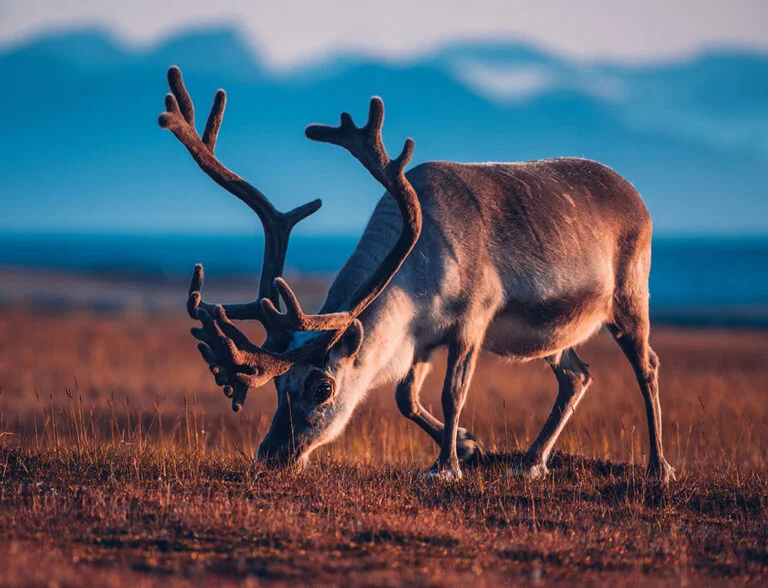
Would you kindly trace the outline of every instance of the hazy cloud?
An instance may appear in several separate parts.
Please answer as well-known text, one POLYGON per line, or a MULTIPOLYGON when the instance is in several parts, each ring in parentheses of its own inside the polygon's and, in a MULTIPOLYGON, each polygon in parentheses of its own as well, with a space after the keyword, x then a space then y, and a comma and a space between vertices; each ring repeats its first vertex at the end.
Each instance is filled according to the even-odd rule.
POLYGON ((457 64, 455 70, 456 77, 473 89, 491 98, 506 101, 526 100, 557 86, 557 78, 543 66, 518 66, 513 67, 488 65, 470 60, 466 60, 457 64))
POLYGON ((567 90, 593 96, 605 100, 615 100, 621 98, 625 91, 622 81, 587 69, 562 71, 543 64, 532 64, 512 65, 488 63, 473 59, 460 59, 452 67, 454 76, 476 92, 493 100, 505 102, 526 101, 546 92, 556 90, 567 90))

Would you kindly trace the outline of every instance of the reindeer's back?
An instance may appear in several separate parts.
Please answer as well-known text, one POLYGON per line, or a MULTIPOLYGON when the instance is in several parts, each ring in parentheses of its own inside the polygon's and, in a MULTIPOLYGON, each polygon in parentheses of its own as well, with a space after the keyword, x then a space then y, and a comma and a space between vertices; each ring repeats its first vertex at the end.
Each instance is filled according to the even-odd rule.
POLYGON ((498 276, 508 303, 522 306, 548 300, 568 300, 572 297, 602 298, 611 296, 622 265, 646 251, 650 253, 651 221, 647 208, 633 186, 610 168, 589 160, 564 158, 520 163, 463 164, 444 162, 425 163, 410 171, 408 177, 419 195, 424 215, 424 230, 408 272, 417 271, 433 288, 450 275, 468 297, 478 298, 476 289, 485 287, 498 276))
POLYGON ((429 162, 416 167, 407 176, 419 194, 423 210, 441 226, 482 235, 485 241, 507 241, 506 237, 514 237, 514 241, 547 255, 549 249, 558 249, 561 237, 589 239, 597 234, 613 235, 650 228, 650 216, 640 196, 631 184, 610 168, 590 160, 574 158, 562 158, 518 163, 463 164, 447 162, 429 162))
POLYGON ((625 241, 650 241, 651 227, 650 215, 640 196, 631 184, 611 169, 594 161, 572 158, 564 158, 518 163, 461 164, 446 162, 429 162, 414 168, 408 175, 419 196, 425 216, 425 240, 438 239, 463 249, 465 254, 488 255, 494 263, 513 268, 523 263, 531 272, 543 265, 551 268, 565 264, 570 267, 586 258, 615 258, 625 241))

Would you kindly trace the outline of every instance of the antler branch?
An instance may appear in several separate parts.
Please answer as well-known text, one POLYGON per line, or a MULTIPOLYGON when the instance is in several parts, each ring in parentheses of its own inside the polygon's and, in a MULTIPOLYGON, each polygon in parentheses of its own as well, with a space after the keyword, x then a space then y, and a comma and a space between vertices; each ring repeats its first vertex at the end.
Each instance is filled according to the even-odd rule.
MULTIPOLYGON (((279 212, 263 193, 226 167, 215 157, 214 152, 226 105, 226 93, 220 89, 216 94, 202 139, 194 127, 194 105, 184 85, 180 69, 174 65, 168 71, 167 77, 171 92, 166 97, 166 111, 158 117, 160 126, 171 131, 187 149, 200 168, 218 184, 244 202, 259 216, 265 231, 265 244, 261 278, 259 284, 259 299, 268 298, 278 304, 278 294, 273 285, 274 278, 282 274, 291 231, 296 224, 318 210, 323 203, 318 199, 298 207, 286 213, 279 212)), ((239 318, 250 318, 261 319, 260 306, 254 303, 237 309, 248 314, 239 318)))
POLYGON ((286 313, 280 313, 276 306, 269 300, 265 299, 261 301, 262 307, 271 325, 279 329, 296 332, 315 331, 334 331, 347 328, 351 322, 349 312, 332 313, 319 315, 308 315, 303 312, 297 297, 285 281, 281 278, 275 278, 274 285, 278 290, 286 306, 286 313))

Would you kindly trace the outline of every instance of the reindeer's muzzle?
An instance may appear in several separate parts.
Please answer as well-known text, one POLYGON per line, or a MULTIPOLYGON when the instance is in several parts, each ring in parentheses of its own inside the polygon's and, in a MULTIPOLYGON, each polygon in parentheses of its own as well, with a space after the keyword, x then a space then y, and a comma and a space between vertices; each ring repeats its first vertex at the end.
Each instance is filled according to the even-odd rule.
POLYGON ((307 445, 303 441, 309 424, 306 418, 284 405, 278 407, 269 431, 260 445, 257 455, 258 460, 270 467, 284 467, 297 463, 307 445))
POLYGON ((288 442, 281 442, 275 443, 269 436, 260 444, 257 456, 258 460, 268 467, 282 468, 295 463, 300 454, 294 450, 288 442))

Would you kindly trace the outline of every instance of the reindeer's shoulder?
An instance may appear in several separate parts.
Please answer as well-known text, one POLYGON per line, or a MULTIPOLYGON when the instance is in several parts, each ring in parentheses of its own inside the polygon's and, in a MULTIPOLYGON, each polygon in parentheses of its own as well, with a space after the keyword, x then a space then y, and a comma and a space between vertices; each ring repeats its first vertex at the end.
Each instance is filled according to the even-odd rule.
POLYGON ((447 184, 466 175, 468 164, 444 161, 428 161, 420 164, 414 167, 405 174, 409 182, 418 190, 419 188, 432 187, 447 184))

